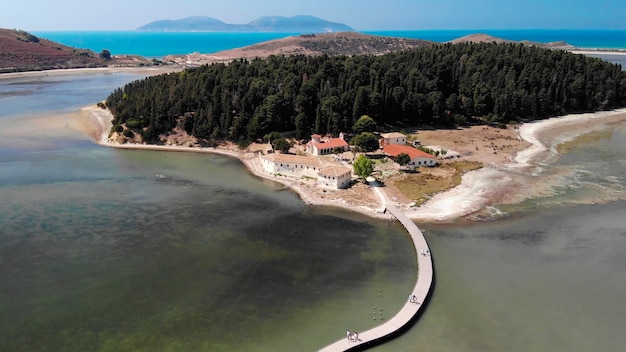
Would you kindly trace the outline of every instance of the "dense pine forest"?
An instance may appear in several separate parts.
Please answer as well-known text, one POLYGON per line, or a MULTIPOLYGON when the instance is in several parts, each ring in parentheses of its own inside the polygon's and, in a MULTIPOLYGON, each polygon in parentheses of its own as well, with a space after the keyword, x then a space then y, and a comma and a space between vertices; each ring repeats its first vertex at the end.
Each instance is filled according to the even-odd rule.
POLYGON ((595 58, 520 44, 466 43, 437 45, 378 56, 277 56, 249 61, 240 60, 225 64, 214 64, 180 72, 151 77, 128 84, 112 93, 105 102, 114 115, 114 128, 120 130, 123 123, 149 141, 156 141, 159 135, 181 125, 191 134, 210 141, 225 139, 241 143, 255 140, 273 131, 296 131, 297 139, 307 138, 311 132, 336 135, 342 131, 351 131, 355 121, 363 115, 369 115, 380 125, 414 125, 449 126, 480 122, 502 124, 514 121, 538 119, 569 113, 611 109, 626 106, 626 74, 619 65, 611 64, 595 58))

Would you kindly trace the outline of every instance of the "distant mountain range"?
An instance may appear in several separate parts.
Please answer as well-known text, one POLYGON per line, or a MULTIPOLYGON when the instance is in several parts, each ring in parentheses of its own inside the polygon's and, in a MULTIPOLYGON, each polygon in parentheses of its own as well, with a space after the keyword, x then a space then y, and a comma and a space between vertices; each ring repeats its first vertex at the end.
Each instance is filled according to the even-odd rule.
POLYGON ((313 33, 336 32, 353 31, 353 29, 344 24, 330 22, 316 17, 301 15, 292 17, 272 16, 268 16, 259 18, 246 24, 229 24, 214 18, 205 16, 198 16, 190 17, 178 20, 158 20, 137 28, 140 31, 195 31, 218 32, 300 32, 313 33))

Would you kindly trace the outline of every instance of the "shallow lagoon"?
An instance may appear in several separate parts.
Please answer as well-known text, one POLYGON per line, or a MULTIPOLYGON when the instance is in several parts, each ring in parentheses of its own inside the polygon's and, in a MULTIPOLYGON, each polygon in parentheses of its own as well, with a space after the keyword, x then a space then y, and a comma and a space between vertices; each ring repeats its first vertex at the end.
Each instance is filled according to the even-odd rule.
MULTIPOLYGON (((243 172, 238 162, 220 157, 137 151, 94 150, 89 160, 81 159, 81 169, 108 157, 116 158, 116 168, 125 174, 90 179, 79 172, 63 180, 31 180, 28 184, 8 185, 2 189, 2 230, 1 303, 4 345, 13 350, 168 350, 174 348, 214 350, 236 346, 242 350, 273 350, 280 345, 285 351, 303 343, 313 349, 339 336, 346 326, 361 330, 376 323, 370 316, 374 305, 392 312, 399 308, 415 274, 412 250, 400 227, 358 218, 328 216, 304 207, 292 193, 278 192, 243 172), (165 179, 155 178, 155 173, 167 175, 165 179)), ((40 165, 45 168, 55 167, 47 162, 40 165)))
POLYGON ((84 350, 122 351, 211 350, 315 350, 344 335, 346 329, 363 330, 392 315, 404 302, 404 298, 415 282, 415 254, 402 228, 390 222, 375 220, 336 209, 306 207, 293 192, 277 191, 278 186, 250 175, 238 161, 222 156, 110 149, 93 144, 81 125, 80 107, 105 98, 108 92, 134 76, 121 74, 61 77, 7 81, 0 102, 6 109, 0 119, 0 199, 0 331, 0 345, 11 351, 84 350), (56 99, 75 89, 68 106, 56 99), (42 113, 44 103, 50 102, 50 112, 42 113), (101 86, 97 99, 91 90, 101 86))
MULTIPOLYGON (((390 316, 403 304, 407 292, 414 285, 415 255, 403 230, 394 224, 330 208, 307 208, 292 192, 276 192, 277 186, 249 175, 237 161, 219 156, 107 149, 93 144, 83 128, 76 128, 80 107, 105 98, 109 91, 136 76, 118 74, 57 79, 24 82, 0 81, 0 216, 0 345, 14 351, 83 350, 121 351, 212 350, 268 351, 315 350, 345 334, 345 330, 364 330, 385 318, 390 316)), ((568 186, 516 206, 497 206, 506 216, 497 222, 423 226, 434 253, 437 281, 432 301, 422 318, 408 333, 374 350, 491 351, 542 350, 567 351, 616 350, 626 343, 620 328, 626 323, 622 299, 626 293, 626 234, 623 202, 594 205, 575 205, 600 186, 605 197, 624 188, 624 132, 621 126, 606 134, 568 145, 567 156, 545 167, 544 173, 571 168, 568 186)))

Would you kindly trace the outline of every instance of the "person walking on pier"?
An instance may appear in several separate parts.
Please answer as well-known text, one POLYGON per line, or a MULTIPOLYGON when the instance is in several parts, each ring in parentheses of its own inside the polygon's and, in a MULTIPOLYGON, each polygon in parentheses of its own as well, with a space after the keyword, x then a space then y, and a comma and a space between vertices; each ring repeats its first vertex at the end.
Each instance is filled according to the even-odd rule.
POLYGON ((347 334, 347 339, 350 341, 352 341, 352 335, 350 331, 348 329, 347 334))

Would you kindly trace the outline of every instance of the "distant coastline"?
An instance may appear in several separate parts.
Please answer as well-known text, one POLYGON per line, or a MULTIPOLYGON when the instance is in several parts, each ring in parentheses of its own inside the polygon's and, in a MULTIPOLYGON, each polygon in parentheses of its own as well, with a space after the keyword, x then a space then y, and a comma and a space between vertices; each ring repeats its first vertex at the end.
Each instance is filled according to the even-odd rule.
POLYGON ((136 67, 109 67, 87 68, 63 69, 59 69, 40 71, 29 71, 5 73, 0 74, 0 81, 10 79, 30 77, 53 76, 88 74, 109 73, 123 72, 138 73, 147 76, 155 75, 179 71, 184 68, 174 65, 170 65, 168 66, 136 67))
POLYGON ((617 49, 589 48, 585 49, 579 48, 581 49, 578 48, 570 50, 569 51, 575 54, 590 55, 600 55, 604 54, 617 55, 622 55, 626 56, 626 49, 617 49))
POLYGON ((469 35, 479 33, 483 33, 495 37, 513 41, 525 41, 546 43, 563 41, 577 48, 619 50, 626 50, 626 30, 569 30, 537 29, 493 29, 449 30, 424 30, 402 31, 398 30, 384 31, 380 31, 362 30, 361 33, 377 35, 395 36, 415 38, 415 36, 421 36, 420 39, 431 40, 437 42, 446 42, 469 35))
MULTIPOLYGON (((168 55, 177 55, 195 53, 209 53, 238 48, 270 40, 301 34, 297 32, 232 32, 228 33, 218 32, 147 32, 131 30, 127 31, 38 31, 33 33, 38 36, 56 41, 66 45, 90 49, 98 52, 105 48, 110 50, 112 54, 131 54, 143 56, 160 58, 168 55)), ((389 31, 361 30, 357 32, 365 34, 427 40, 442 43, 476 33, 484 33, 492 36, 510 40, 519 41, 525 40, 542 43, 564 41, 578 49, 621 50, 626 50, 626 30, 477 30, 423 30, 389 31)))

